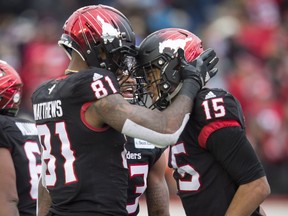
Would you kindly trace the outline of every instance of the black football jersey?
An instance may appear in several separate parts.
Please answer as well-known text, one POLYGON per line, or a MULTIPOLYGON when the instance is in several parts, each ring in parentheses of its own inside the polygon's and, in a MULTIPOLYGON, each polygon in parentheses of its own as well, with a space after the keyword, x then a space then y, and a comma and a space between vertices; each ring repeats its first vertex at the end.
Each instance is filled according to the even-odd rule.
POLYGON ((97 68, 83 71, 49 81, 40 86, 32 95, 33 110, 41 143, 44 149, 42 158, 45 162, 46 168, 44 183, 49 191, 53 202, 50 211, 58 215, 72 216, 109 215, 127 215, 126 207, 128 180, 128 173, 124 145, 126 141, 125 136, 108 126, 103 128, 93 128, 85 121, 84 116, 85 111, 91 103, 108 95, 118 93, 119 88, 115 75, 106 70, 97 68))
POLYGON ((16 173, 16 183, 19 200, 18 207, 20 216, 36 216, 36 203, 38 192, 37 193, 38 185, 38 181, 41 171, 40 145, 38 139, 37 130, 34 123, 27 120, 14 117, 10 117, 2 115, 0 115, 0 147, 8 148, 10 150, 14 165, 16 173))
MULTIPOLYGON (((221 89, 207 89, 205 88, 200 91, 195 99, 194 107, 189 120, 177 143, 170 147, 169 158, 169 166, 175 169, 173 175, 177 183, 178 193, 181 199, 185 211, 188 216, 223 216, 227 209, 239 185, 245 183, 252 181, 265 175, 263 168, 252 148, 248 141, 243 144, 242 139, 246 138, 245 133, 245 123, 241 107, 238 101, 229 93, 221 89), (242 149, 242 145, 249 146, 249 158, 245 158, 247 151, 244 153, 238 149, 242 149), (251 151, 253 155, 250 157, 251 151), (237 136, 231 135, 236 134, 237 136)), ((252 215, 259 215, 258 210, 252 215)))
POLYGON ((150 169, 157 161, 161 156, 161 155, 165 149, 158 148, 146 141, 135 138, 127 137, 127 143, 125 146, 127 152, 126 156, 129 170, 129 175, 127 207, 128 214, 131 216, 136 216, 139 212, 139 200, 140 196, 144 193, 147 187, 147 177, 150 169))

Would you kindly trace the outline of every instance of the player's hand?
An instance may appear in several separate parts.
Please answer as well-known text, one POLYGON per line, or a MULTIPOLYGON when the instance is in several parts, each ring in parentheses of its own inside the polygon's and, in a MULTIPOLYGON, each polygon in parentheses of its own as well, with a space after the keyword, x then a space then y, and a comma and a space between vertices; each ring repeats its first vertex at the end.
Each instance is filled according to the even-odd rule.
MULTIPOLYGON (((181 63, 181 67, 180 71, 181 77, 183 80, 188 79, 192 79, 196 80, 199 84, 201 89, 212 77, 214 77, 218 71, 218 69, 213 67, 218 63, 219 59, 216 55, 215 51, 210 48, 206 50, 195 59, 192 61, 188 63, 183 56, 181 63)), ((180 52, 180 56, 185 54, 181 54, 181 50, 180 52)))

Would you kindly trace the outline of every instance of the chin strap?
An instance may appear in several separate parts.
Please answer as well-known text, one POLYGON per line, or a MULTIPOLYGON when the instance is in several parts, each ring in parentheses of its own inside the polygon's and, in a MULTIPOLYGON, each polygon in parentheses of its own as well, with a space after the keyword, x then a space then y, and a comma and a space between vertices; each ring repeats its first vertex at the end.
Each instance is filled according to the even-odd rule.
POLYGON ((170 95, 169 93, 165 99, 171 103, 171 100, 178 94, 182 87, 183 84, 182 81, 170 95))
POLYGON ((179 93, 182 87, 183 83, 181 82, 171 94, 167 93, 165 94, 166 96, 164 99, 164 95, 162 99, 161 98, 156 100, 157 101, 153 104, 155 108, 157 108, 159 110, 163 110, 167 108, 171 103, 173 98, 179 93))

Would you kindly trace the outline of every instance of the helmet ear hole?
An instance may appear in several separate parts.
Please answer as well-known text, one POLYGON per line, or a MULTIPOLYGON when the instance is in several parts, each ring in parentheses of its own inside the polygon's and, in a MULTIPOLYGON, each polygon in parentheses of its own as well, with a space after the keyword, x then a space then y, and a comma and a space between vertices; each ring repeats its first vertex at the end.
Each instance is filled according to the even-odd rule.
POLYGON ((172 86, 168 83, 170 82, 165 82, 161 84, 161 86, 160 90, 164 92, 168 92, 171 87, 172 86))
POLYGON ((160 58, 159 59, 157 62, 160 68, 161 67, 164 65, 165 61, 164 59, 160 58))

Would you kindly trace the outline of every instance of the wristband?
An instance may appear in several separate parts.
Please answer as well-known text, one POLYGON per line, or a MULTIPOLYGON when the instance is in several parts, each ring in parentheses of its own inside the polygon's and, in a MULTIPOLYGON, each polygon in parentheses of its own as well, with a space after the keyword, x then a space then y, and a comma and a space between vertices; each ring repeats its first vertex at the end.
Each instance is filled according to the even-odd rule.
POLYGON ((179 91, 179 95, 184 95, 189 97, 193 101, 201 87, 197 81, 192 79, 185 79, 183 82, 183 83, 180 93, 179 91))

